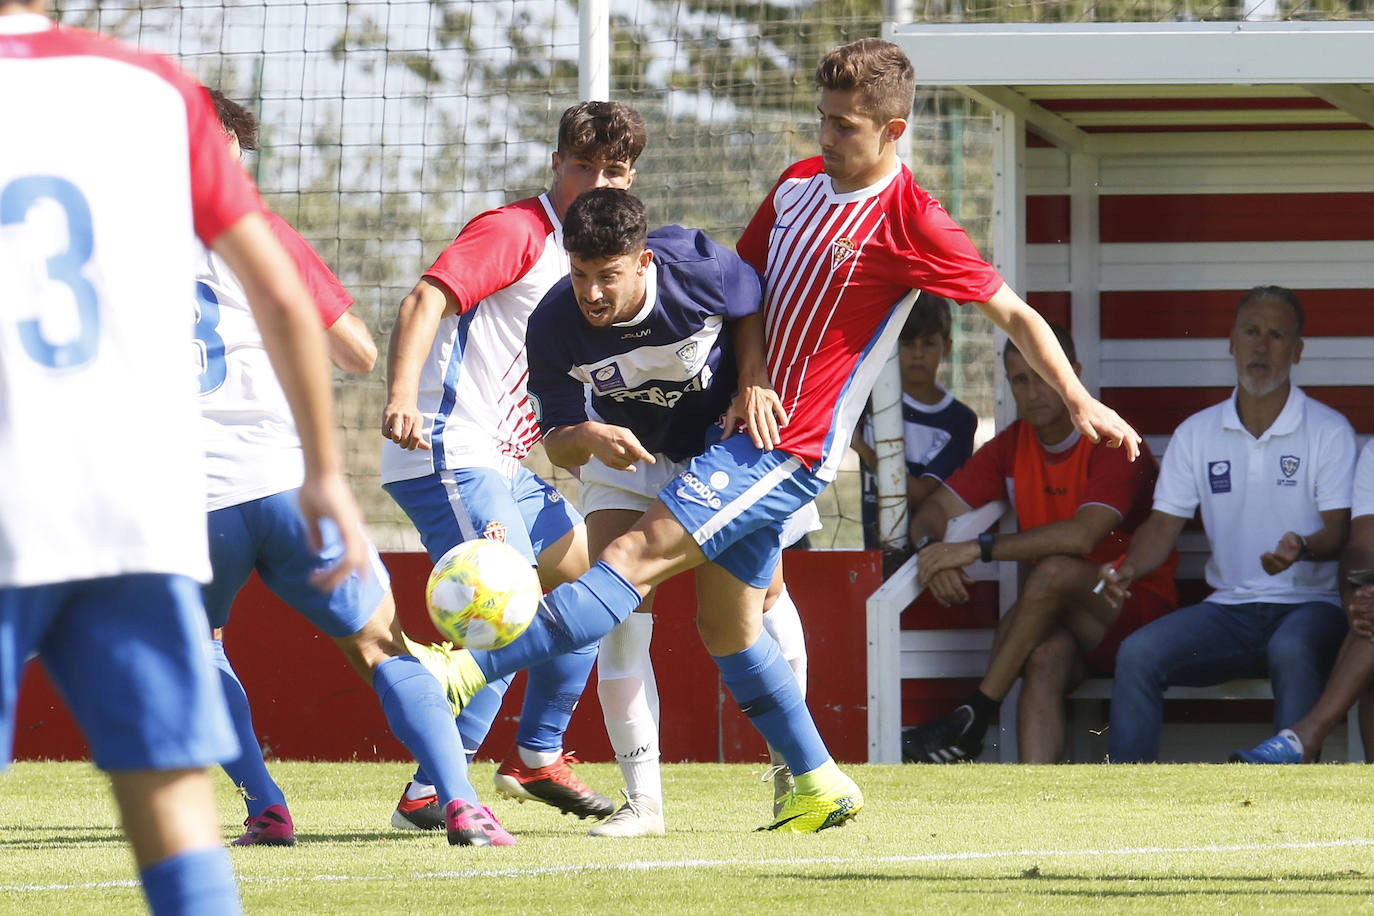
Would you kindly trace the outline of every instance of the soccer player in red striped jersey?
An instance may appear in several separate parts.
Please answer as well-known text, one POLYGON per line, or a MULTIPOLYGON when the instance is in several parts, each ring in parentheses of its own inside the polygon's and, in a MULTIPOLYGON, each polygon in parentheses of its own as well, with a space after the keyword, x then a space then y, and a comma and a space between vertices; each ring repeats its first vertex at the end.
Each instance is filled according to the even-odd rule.
POLYGON ((821 156, 789 168, 757 213, 739 242, 739 253, 765 276, 764 318, 756 324, 766 346, 765 366, 740 365, 740 390, 750 435, 726 437, 690 462, 630 532, 610 544, 587 575, 550 593, 535 624, 511 646, 494 652, 456 652, 450 665, 450 696, 471 694, 481 683, 603 634, 631 612, 647 589, 682 570, 699 567, 698 577, 724 566, 734 574, 712 575, 708 586, 716 602, 699 607, 703 638, 740 707, 796 775, 796 788, 767 829, 812 832, 845 823, 863 806, 862 793, 830 758, 774 640, 761 627, 762 595, 778 556, 782 520, 821 492, 833 477, 859 412, 920 288, 978 307, 1008 333, 1034 369, 1061 393, 1077 426, 1089 439, 1124 446, 1133 459, 1140 439, 1133 429, 1084 390, 1046 322, 1011 291, 935 201, 917 187, 895 153, 914 99, 914 71, 900 48, 888 42, 867 39, 831 50, 818 69, 821 156))
POLYGON ((768 368, 790 419, 778 446, 813 463, 823 479, 832 479, 846 443, 834 431, 852 429, 881 363, 887 358, 909 306, 901 300, 916 288, 976 306, 1008 334, 1036 371, 1062 394, 1075 424, 1092 442, 1103 438, 1136 456, 1139 436, 1112 411, 1092 398, 1077 378, 1045 321, 1008 287, 934 198, 921 189, 897 156, 897 142, 905 131, 914 95, 914 72, 902 49, 888 41, 865 39, 831 50, 817 70, 820 155, 787 168, 737 243, 740 254, 765 275, 768 368))

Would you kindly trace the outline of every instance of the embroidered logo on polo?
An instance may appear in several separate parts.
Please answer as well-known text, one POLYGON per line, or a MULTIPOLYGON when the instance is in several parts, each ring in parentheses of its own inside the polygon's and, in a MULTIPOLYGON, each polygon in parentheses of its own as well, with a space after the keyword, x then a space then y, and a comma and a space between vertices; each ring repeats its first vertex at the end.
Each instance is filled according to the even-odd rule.
POLYGON ((698 350, 698 344, 692 340, 675 352, 677 356, 685 366, 690 366, 696 358, 698 350))
POLYGON ((618 366, 613 363, 594 370, 591 374, 592 387, 596 394, 607 394, 611 392, 625 389, 627 385, 618 366))
POLYGON ((1228 460, 1208 461, 1208 483, 1212 494, 1226 493, 1231 491, 1231 464, 1228 460))
POLYGON ((500 542, 505 543, 507 539, 507 526, 496 520, 490 520, 485 527, 482 536, 487 539, 500 542))
POLYGON ((1284 455, 1279 458, 1279 468, 1284 477, 1275 480, 1278 486, 1291 487, 1297 486, 1298 481, 1292 479, 1299 469, 1301 462, 1300 457, 1289 455, 1284 455))

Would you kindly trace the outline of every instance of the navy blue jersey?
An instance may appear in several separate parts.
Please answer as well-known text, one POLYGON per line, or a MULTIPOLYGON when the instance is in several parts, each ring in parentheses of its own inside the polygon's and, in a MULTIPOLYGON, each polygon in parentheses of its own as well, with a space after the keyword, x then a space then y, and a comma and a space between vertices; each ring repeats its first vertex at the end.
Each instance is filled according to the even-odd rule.
MULTIPOLYGON (((901 404, 905 444, 905 458, 908 475, 915 478, 930 474, 944 481, 971 456, 979 417, 970 408, 947 393, 936 405, 926 405, 903 393, 901 404)), ((869 468, 861 468, 861 515, 864 527, 865 546, 870 549, 881 548, 877 525, 877 508, 878 498, 875 475, 869 468)), ((872 447, 874 442, 871 408, 866 408, 859 427, 863 441, 872 447)))
POLYGON ((761 298, 761 281, 756 271, 731 251, 715 243, 704 232, 667 225, 648 234, 647 248, 654 254, 647 275, 645 308, 631 321, 602 328, 591 327, 582 316, 568 276, 556 283, 530 316, 526 339, 529 362, 528 393, 542 432, 595 419, 630 429, 647 450, 680 461, 703 452, 707 431, 727 409, 736 387, 736 364, 727 321, 757 312, 761 298))

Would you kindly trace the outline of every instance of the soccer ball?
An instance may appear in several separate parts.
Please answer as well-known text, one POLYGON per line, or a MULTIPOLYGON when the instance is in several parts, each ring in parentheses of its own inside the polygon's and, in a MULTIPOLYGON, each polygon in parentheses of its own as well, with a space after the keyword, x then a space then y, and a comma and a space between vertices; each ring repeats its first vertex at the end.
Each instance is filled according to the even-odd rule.
POLYGON ((520 552, 500 541, 479 538, 459 544, 440 558, 429 577, 425 594, 430 617, 441 634, 456 644, 474 649, 494 649, 507 645, 525 631, 536 613, 542 593, 537 574, 529 562, 520 552))

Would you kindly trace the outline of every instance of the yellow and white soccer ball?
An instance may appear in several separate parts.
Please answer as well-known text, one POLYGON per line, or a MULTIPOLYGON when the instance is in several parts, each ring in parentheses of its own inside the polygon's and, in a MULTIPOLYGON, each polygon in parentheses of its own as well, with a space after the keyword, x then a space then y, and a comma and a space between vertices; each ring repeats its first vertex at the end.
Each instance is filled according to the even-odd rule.
POLYGON ((449 551, 436 563, 426 586, 426 601, 432 621, 443 636, 456 644, 475 649, 494 649, 507 645, 525 631, 537 611, 542 592, 536 572, 520 552, 500 541, 479 538, 459 544, 449 551))

